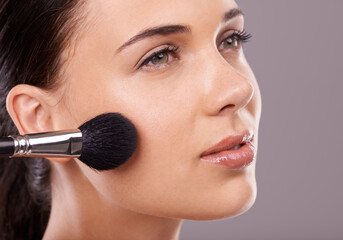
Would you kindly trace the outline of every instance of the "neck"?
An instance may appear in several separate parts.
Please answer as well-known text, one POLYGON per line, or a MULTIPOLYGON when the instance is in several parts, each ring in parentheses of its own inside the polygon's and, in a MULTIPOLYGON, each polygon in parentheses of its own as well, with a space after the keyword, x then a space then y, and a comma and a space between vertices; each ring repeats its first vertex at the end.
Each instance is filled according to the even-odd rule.
MULTIPOLYGON (((50 218, 43 240, 66 239, 81 239, 85 240, 90 239, 129 239, 134 240, 145 239, 158 240, 162 239, 169 240, 178 240, 181 226, 182 220, 159 217, 138 213, 122 207, 110 205, 102 198, 85 178, 76 177, 75 172, 76 168, 73 169, 73 175, 63 174, 63 171, 56 171, 55 166, 52 169, 52 201, 50 218), (84 181, 77 183, 74 181, 84 181), (61 172, 63 175, 56 174, 61 172)), ((82 174, 79 171, 78 175, 82 174)))

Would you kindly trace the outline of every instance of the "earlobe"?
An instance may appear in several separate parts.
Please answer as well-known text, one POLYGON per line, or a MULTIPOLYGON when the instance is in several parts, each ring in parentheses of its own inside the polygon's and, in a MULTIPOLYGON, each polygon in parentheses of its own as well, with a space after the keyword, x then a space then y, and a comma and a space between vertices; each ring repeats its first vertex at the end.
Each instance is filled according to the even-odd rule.
POLYGON ((44 102, 44 94, 41 89, 30 85, 21 84, 16 86, 12 88, 7 97, 6 104, 7 110, 13 121, 21 134, 33 133, 35 132, 52 131, 51 127, 52 125, 49 110, 44 102))

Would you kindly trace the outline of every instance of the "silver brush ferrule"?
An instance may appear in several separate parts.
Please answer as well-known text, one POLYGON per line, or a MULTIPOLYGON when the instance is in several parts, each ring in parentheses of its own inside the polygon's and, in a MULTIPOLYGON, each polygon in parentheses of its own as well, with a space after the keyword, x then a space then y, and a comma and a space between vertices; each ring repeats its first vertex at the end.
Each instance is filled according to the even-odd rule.
POLYGON ((76 129, 77 130, 67 130, 52 132, 39 133, 20 135, 9 135, 14 141, 15 151, 12 157, 21 157, 25 156, 30 157, 73 157, 77 158, 81 155, 82 143, 82 134, 80 130, 76 129))

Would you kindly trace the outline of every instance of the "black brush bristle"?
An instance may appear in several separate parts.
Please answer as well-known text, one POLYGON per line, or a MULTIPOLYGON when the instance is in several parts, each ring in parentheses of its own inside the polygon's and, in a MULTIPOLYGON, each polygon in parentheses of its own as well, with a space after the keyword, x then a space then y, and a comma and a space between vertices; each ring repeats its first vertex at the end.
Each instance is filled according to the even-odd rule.
POLYGON ((84 163, 90 167, 97 170, 108 170, 113 169, 119 166, 129 159, 136 149, 137 139, 137 132, 135 126, 125 117, 118 113, 104 113, 86 122, 79 127, 82 133, 82 145, 81 156, 78 158, 84 163))

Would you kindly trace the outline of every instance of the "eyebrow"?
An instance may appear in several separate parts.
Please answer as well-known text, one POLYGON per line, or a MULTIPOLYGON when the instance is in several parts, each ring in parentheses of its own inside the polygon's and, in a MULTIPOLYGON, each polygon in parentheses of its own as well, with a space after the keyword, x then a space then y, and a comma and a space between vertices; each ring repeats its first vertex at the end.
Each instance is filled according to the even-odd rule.
MULTIPOLYGON (((163 26, 148 28, 142 31, 136 35, 132 37, 126 42, 122 45, 116 50, 116 53, 119 53, 121 51, 125 48, 135 43, 144 39, 158 35, 164 36, 173 34, 182 33, 191 33, 191 30, 189 26, 179 25, 166 25, 164 26, 163 26)), ((225 13, 224 14, 222 18, 222 23, 224 23, 239 15, 244 15, 241 9, 237 8, 233 8, 225 13)))

